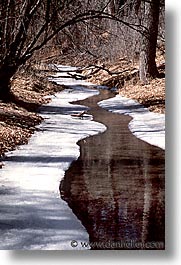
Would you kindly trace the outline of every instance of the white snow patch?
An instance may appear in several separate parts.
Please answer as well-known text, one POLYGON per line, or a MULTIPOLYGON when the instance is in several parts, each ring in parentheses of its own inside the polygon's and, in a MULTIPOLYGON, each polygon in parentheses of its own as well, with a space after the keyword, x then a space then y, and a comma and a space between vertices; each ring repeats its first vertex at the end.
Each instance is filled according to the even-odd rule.
POLYGON ((155 146, 157 146, 163 149, 165 149, 165 115, 163 114, 159 114, 151 112, 146 108, 140 104, 136 101, 125 97, 123 97, 120 95, 116 95, 115 97, 107 100, 104 100, 98 103, 99 105, 100 106, 112 112, 131 116, 133 118, 131 122, 129 124, 129 128, 132 133, 138 138, 155 146))
POLYGON ((75 73, 78 68, 74 66, 70 66, 55 64, 49 64, 50 69, 57 71, 67 72, 71 71, 75 71, 75 73))
POLYGON ((92 121, 92 116, 88 115, 83 119, 75 118, 70 115, 87 109, 85 106, 75 105, 70 104, 70 101, 81 100, 100 93, 96 90, 75 86, 58 93, 52 97, 52 102, 41 107, 41 115, 45 118, 39 127, 40 131, 36 132, 31 138, 28 145, 20 146, 17 150, 8 153, 5 162, 5 166, 0 172, 0 194, 1 198, 0 203, 0 249, 51 249, 55 250, 72 249, 80 250, 83 249, 80 242, 89 242, 89 236, 82 224, 72 212, 67 203, 60 199, 59 188, 59 183, 64 176, 65 170, 69 167, 71 162, 79 157, 79 147, 77 141, 88 136, 97 134, 106 130, 105 126, 99 123, 92 121), (78 244, 77 248, 72 248, 71 243, 72 240, 76 240, 78 244))
MULTIPOLYGON (((0 207, 1 211, 0 220, 0 249, 43 249, 62 250, 66 249, 75 250, 85 250, 81 246, 81 242, 89 242, 89 236, 85 229, 81 223, 72 212, 65 201, 60 199, 59 188, 59 184, 71 162, 79 157, 79 146, 75 143, 79 140, 106 130, 105 126, 99 123, 92 121, 91 115, 86 115, 85 119, 81 119, 70 116, 88 108, 84 106, 70 104, 71 101, 81 100, 99 93, 97 90, 89 89, 81 86, 93 85, 88 82, 66 78, 61 78, 67 73, 58 73, 51 80, 71 87, 51 97, 53 101, 48 104, 41 107, 41 113, 45 119, 39 127, 40 131, 36 132, 32 137, 27 145, 20 146, 17 150, 7 153, 7 157, 5 161, 5 166, 0 172, 0 207), (72 248, 71 243, 72 239, 78 242, 77 247, 72 248)), ((131 115, 133 118, 129 125, 132 132, 142 139, 156 145, 164 146, 164 134, 163 130, 164 122, 164 116, 151 113, 134 101, 117 96, 113 99, 105 100, 99 103, 101 107, 103 107, 111 111, 131 115)), ((57 65, 59 70, 68 71, 76 71, 75 67, 57 65)))
POLYGON ((59 65, 55 65, 55 69, 60 71, 50 77, 49 78, 50 81, 53 81, 60 85, 72 86, 77 85, 83 85, 87 86, 94 85, 94 84, 81 79, 77 80, 75 78, 71 77, 70 79, 70 74, 73 75, 78 73, 76 73, 77 68, 75 67, 65 66, 59 65), (70 73, 69 75, 69 71, 70 73))

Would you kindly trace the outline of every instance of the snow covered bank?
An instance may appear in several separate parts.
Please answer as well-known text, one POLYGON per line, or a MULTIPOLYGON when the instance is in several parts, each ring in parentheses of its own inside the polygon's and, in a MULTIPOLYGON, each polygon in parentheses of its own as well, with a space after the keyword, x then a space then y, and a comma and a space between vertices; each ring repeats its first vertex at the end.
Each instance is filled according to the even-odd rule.
POLYGON ((76 74, 77 76, 77 71, 76 73, 77 67, 73 67, 60 65, 54 65, 53 69, 58 70, 56 71, 60 71, 54 75, 53 75, 50 77, 49 78, 50 81, 53 81, 57 83, 57 84, 69 86, 79 85, 83 85, 88 86, 93 85, 93 84, 84 80, 79 79, 75 79, 73 76, 76 74), (72 75, 72 79, 71 77, 72 75))
POLYGON ((165 115, 163 114, 159 114, 151 112, 140 104, 134 100, 123 97, 119 95, 114 96, 116 97, 110 99, 99 102, 99 106, 100 106, 112 112, 131 116, 133 119, 129 124, 129 128, 132 133, 137 137, 144 141, 148 142, 152 145, 157 146, 163 149, 165 149, 165 115))
POLYGON ((107 129, 104 125, 91 121, 92 117, 88 115, 83 119, 72 117, 71 114, 86 110, 84 106, 70 104, 70 101, 80 100, 98 94, 99 91, 75 86, 59 93, 52 97, 52 102, 41 107, 41 114, 44 118, 43 122, 39 127, 40 131, 36 132, 30 140, 28 145, 20 146, 18 150, 8 153, 5 162, 5 166, 0 172, 0 249, 50 249, 55 250, 70 249, 82 249, 79 241, 89 242, 89 237, 85 229, 69 207, 60 197, 59 190, 59 184, 64 175, 65 171, 73 160, 77 159, 79 155, 79 147, 77 141, 90 135, 94 135, 107 129), (72 240, 76 240, 78 244, 77 248, 72 248, 71 243, 72 240))
MULTIPOLYGON (((159 114, 151 112, 140 104, 134 100, 118 95, 113 98, 106 100, 100 102, 99 105, 104 108, 110 111, 131 116, 133 119, 129 124, 129 128, 132 133, 137 137, 151 144, 159 147, 165 149, 165 114, 159 114)), ((54 77, 57 83, 70 85, 75 84, 93 85, 93 84, 85 81, 77 80, 69 78, 60 78, 61 76, 65 76, 65 72, 60 72, 62 73, 57 73, 54 77)), ((71 74, 76 73, 76 67, 67 67, 66 70, 68 71, 72 70, 71 74)), ((56 68, 64 71, 64 66, 60 65, 56 65, 56 68)), ((97 89, 108 89, 104 86, 97 85, 97 89)), ((116 90, 112 87, 112 91, 116 90)))
MULTIPOLYGON (((53 81, 70 87, 52 97, 52 101, 48 104, 41 107, 41 114, 44 118, 43 122, 39 127, 40 130, 34 134, 27 145, 20 146, 17 150, 8 153, 5 162, 5 166, 0 172, 0 249, 50 249, 54 250, 73 249, 82 249, 80 242, 88 242, 89 238, 88 234, 83 226, 66 203, 60 198, 59 189, 59 184, 71 162, 79 157, 79 146, 76 144, 79 140, 106 130, 105 126, 99 123, 92 121, 91 115, 85 115, 84 120, 70 115, 86 110, 85 106, 69 104, 72 101, 81 100, 99 93, 97 90, 85 87, 82 85, 92 85, 87 82, 64 77, 67 73, 61 72, 50 79, 53 81), (76 247, 72 248, 71 243, 74 239, 73 246, 78 242, 76 247)), ((114 99, 105 100, 100 103, 101 107, 107 108, 109 110, 130 115, 134 118, 130 125, 131 130, 135 130, 134 133, 141 133, 145 138, 151 132, 150 139, 153 139, 153 133, 160 135, 162 131, 162 126, 160 126, 162 119, 156 119, 154 123, 152 117, 149 112, 131 101, 128 105, 128 99, 125 100, 117 95, 114 99), (158 131, 155 132, 155 126, 158 131)), ((58 66, 64 71, 73 71, 77 69, 68 67, 58 66)))

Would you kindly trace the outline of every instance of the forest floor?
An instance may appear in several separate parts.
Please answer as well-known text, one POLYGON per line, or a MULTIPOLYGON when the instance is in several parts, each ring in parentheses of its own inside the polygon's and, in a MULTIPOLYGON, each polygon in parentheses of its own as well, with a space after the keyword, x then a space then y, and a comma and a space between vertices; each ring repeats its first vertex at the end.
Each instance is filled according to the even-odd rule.
MULTIPOLYGON (((9 151, 14 150, 17 145, 26 144, 28 140, 32 134, 36 130, 36 125, 41 124, 42 118, 37 113, 39 107, 48 101, 45 96, 50 95, 62 90, 64 86, 60 86, 49 82, 46 77, 40 74, 30 73, 23 73, 17 75, 12 82, 12 89, 13 98, 12 102, 4 103, 0 101, 0 159, 4 156, 5 152, 9 151)), ((2 167, 2 163, 0 161, 0 168, 2 167)))
MULTIPOLYGON (((17 145, 26 144, 32 133, 36 130, 36 126, 43 120, 37 113, 38 107, 47 102, 46 96, 50 95, 62 90, 63 86, 51 83, 47 79, 46 75, 37 71, 36 73, 27 73, 25 72, 18 75, 12 80, 12 90, 14 97, 13 102, 6 103, 0 102, 0 159, 4 156, 6 152, 15 149, 17 145)), ((123 96, 138 100, 141 103, 147 107, 152 111, 159 113, 165 113, 165 78, 159 78, 152 80, 146 85, 141 84, 138 80, 138 68, 129 64, 121 59, 112 64, 107 64, 103 66, 104 69, 97 68, 96 71, 88 68, 82 73, 87 74, 93 71, 96 72, 87 80, 96 84, 103 85, 110 87, 116 87, 118 92, 123 96)), ((159 57, 158 64, 160 73, 164 75, 164 62, 162 57, 159 57)), ((0 169, 3 165, 0 160, 0 169)))
POLYGON ((121 96, 123 96, 137 100, 140 103, 147 107, 150 111, 158 113, 165 113, 165 59, 163 55, 159 54, 157 57, 157 66, 159 71, 160 77, 155 79, 149 80, 149 83, 145 85, 140 82, 139 79, 138 63, 129 63, 125 60, 121 58, 122 59, 117 60, 114 64, 108 63, 103 65, 99 68, 97 68, 97 72, 91 76, 91 72, 92 71, 96 71, 96 69, 90 71, 90 67, 88 67, 88 70, 84 71, 84 74, 90 74, 90 78, 88 80, 93 83, 110 87, 115 87, 121 96))

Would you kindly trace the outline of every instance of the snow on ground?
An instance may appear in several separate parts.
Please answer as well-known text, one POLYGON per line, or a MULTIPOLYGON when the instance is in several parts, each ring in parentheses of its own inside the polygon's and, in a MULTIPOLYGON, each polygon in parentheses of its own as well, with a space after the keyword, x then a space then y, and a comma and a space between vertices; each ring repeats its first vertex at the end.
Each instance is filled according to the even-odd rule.
MULTIPOLYGON (((60 65, 53 65, 52 68, 56 70, 57 70, 61 71, 59 72, 54 75, 53 75, 50 77, 49 78, 50 81, 53 81, 61 85, 71 86, 78 85, 83 85, 88 86, 93 85, 93 84, 84 80, 81 80, 81 78, 79 79, 71 78, 70 79, 71 75, 77 74, 78 75, 77 71, 76 73, 77 68, 76 67, 72 67, 60 65)), ((82 76, 83 77, 81 74, 80 77, 82 76)))
MULTIPOLYGON (((87 109, 85 106, 75 105, 70 104, 71 101, 81 100, 99 93, 97 90, 81 86, 83 85, 91 85, 88 82, 61 77, 66 73, 60 73, 50 80, 66 85, 70 87, 52 97, 52 101, 48 104, 41 107, 41 114, 45 119, 39 127, 39 131, 34 134, 27 145, 20 146, 17 150, 7 153, 4 166, 0 173, 0 249, 51 249, 55 250, 72 249, 82 249, 80 242, 89 242, 88 234, 83 226, 73 213, 66 203, 60 198, 59 189, 59 184, 64 175, 65 171, 73 160, 77 159, 79 155, 79 149, 77 141, 90 135, 94 135, 105 130, 105 126, 99 123, 92 121, 92 117, 88 115, 83 119, 77 118, 70 115, 87 109), (79 244, 74 248, 71 247, 71 240, 76 240, 79 244)), ((151 113, 134 101, 119 96, 100 102, 100 106, 114 112, 132 115, 133 119, 129 125, 132 132, 138 137, 153 144, 164 148, 164 134, 163 130, 164 122, 164 116, 151 113)), ((62 70, 73 71, 77 69, 62 66, 58 66, 62 70)), ((77 242, 73 242, 74 247, 77 242)))
POLYGON ((131 116, 133 118, 131 122, 129 124, 129 128, 132 133, 138 138, 153 145, 157 146, 163 149, 165 149, 165 115, 163 114, 159 114, 151 112, 136 101, 125 97, 123 97, 120 95, 116 95, 115 97, 110 99, 99 102, 99 106, 100 106, 112 112, 131 116))
MULTIPOLYGON (((100 106, 110 111, 131 116, 133 119, 129 124, 129 128, 132 133, 138 138, 153 145, 157 146, 165 150, 165 115, 151 112, 136 101, 122 96, 117 94, 115 97, 110 99, 99 102, 99 106, 100 106)), ((54 77, 57 83, 70 85, 74 84, 75 81, 78 86, 82 81, 82 84, 87 85, 92 85, 94 84, 84 81, 76 80, 69 78, 61 78, 60 81, 58 77, 65 76, 65 72, 59 72, 54 77)), ((66 70, 71 71, 71 75, 76 73, 76 67, 67 67, 66 70)), ((60 65, 54 66, 61 71, 65 70, 64 66, 60 65)), ((98 85, 97 88, 100 89, 107 89, 107 87, 98 85)), ((115 91, 115 87, 110 90, 115 91)))
POLYGON ((92 121, 92 117, 88 115, 83 119, 72 117, 71 114, 86 110, 84 106, 70 104, 69 102, 84 99, 99 93, 98 91, 78 86, 74 86, 59 93, 52 97, 52 102, 41 107, 41 114, 44 118, 43 122, 39 127, 39 131, 34 134, 27 145, 20 146, 17 150, 7 153, 7 157, 5 160, 5 165, 0 173, 0 249, 51 249, 55 250, 72 249, 81 249, 80 241, 89 242, 88 234, 83 226, 73 213, 66 203, 60 198, 59 189, 59 184, 64 175, 65 171, 73 160, 77 159, 79 155, 79 147, 77 141, 90 135, 94 135, 105 130, 105 126, 99 123, 92 121), (72 248, 71 243, 72 240, 76 240, 78 244, 77 248, 72 248))

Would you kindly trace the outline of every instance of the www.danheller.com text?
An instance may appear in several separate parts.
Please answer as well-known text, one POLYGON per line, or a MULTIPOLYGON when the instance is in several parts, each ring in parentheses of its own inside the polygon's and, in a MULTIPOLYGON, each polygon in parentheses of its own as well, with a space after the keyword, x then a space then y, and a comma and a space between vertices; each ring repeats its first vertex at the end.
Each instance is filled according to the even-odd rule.
POLYGON ((131 249, 163 249, 164 247, 164 243, 162 242, 154 242, 156 241, 148 242, 138 242, 133 240, 127 241, 122 240, 120 241, 115 241, 97 242, 79 242, 75 240, 72 240, 70 243, 71 247, 75 249, 78 247, 87 248, 97 248, 112 249, 116 248, 131 249))

